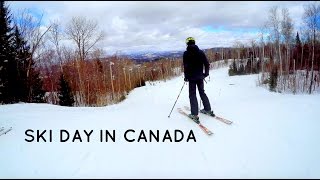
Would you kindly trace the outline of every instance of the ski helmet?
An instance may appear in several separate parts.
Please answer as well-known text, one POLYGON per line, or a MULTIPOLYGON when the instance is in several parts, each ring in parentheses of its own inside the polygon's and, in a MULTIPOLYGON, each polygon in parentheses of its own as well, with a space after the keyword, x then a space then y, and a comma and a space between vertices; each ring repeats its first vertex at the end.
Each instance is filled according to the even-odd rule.
POLYGON ((190 42, 195 43, 195 39, 192 37, 188 37, 186 40, 186 44, 188 44, 190 42))

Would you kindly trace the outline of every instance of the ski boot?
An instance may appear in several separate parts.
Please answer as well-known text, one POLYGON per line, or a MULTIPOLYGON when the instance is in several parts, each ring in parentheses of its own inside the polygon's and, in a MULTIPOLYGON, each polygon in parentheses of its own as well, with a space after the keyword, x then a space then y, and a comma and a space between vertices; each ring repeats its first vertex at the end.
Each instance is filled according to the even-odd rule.
POLYGON ((204 114, 211 115, 209 116, 215 117, 215 115, 211 109, 211 111, 207 111, 203 109, 201 109, 200 112, 204 114))
POLYGON ((188 117, 192 119, 192 120, 198 124, 200 123, 198 115, 189 114, 188 117))

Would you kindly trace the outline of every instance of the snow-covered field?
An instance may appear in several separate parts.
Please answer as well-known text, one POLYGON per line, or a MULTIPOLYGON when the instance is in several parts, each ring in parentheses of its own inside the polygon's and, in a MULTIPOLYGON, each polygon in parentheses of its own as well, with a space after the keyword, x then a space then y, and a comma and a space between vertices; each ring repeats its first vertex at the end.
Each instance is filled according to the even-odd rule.
POLYGON ((257 75, 237 76, 228 77, 227 67, 210 71, 211 80, 204 86, 216 114, 235 122, 230 126, 204 115, 200 115, 200 121, 215 133, 211 136, 206 135, 195 123, 178 113, 176 108, 189 105, 188 87, 185 86, 170 119, 168 116, 172 107, 183 84, 183 76, 178 77, 169 81, 157 83, 154 87, 148 84, 131 92, 126 100, 116 105, 96 108, 88 107, 63 107, 46 104, 24 104, 0 105, 0 127, 13 127, 12 131, 5 135, 0 136, 0 178, 320 178, 320 95, 294 95, 273 93, 264 88, 256 86, 257 75), (184 139, 180 142, 143 142, 127 142, 122 135, 129 129, 133 129, 136 133, 130 132, 128 137, 138 139, 140 129, 146 132, 159 130, 162 136, 167 128, 173 136, 174 130, 178 129, 184 132, 184 139), (27 129, 38 130, 52 130, 53 142, 49 142, 49 133, 44 134, 47 142, 42 141, 28 142, 24 139, 32 139, 24 134, 27 129), (99 142, 99 133, 100 129, 112 131, 116 131, 116 141, 99 142), (70 139, 66 142, 60 142, 59 132, 62 128, 70 132, 70 139), (75 131, 79 129, 82 141, 71 141, 75 131), (186 142, 187 136, 191 129, 194 133, 196 141, 186 142), (88 143, 83 130, 94 130, 88 143))

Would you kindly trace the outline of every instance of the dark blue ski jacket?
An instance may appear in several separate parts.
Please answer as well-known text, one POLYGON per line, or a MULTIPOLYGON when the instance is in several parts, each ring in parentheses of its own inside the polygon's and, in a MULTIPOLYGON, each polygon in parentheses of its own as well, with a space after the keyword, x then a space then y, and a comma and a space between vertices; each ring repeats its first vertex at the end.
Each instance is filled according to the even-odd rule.
POLYGON ((198 46, 193 44, 194 45, 188 45, 186 50, 183 55, 184 76, 188 81, 194 81, 201 80, 208 76, 209 74, 209 63, 206 56, 203 51, 198 48, 198 46), (203 72, 203 68, 205 68, 205 72, 203 72))

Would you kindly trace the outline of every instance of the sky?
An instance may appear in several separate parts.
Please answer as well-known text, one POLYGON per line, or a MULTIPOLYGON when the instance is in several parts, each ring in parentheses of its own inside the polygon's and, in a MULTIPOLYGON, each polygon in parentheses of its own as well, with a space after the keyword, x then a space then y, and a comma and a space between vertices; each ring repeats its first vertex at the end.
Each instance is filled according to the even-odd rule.
POLYGON ((100 29, 105 32, 105 38, 97 45, 105 50, 107 54, 112 54, 116 52, 127 53, 145 51, 176 51, 185 50, 186 46, 185 39, 190 36, 194 37, 200 49, 215 47, 230 47, 237 41, 245 43, 253 39, 258 39, 260 34, 260 29, 267 20, 268 16, 268 11, 271 7, 276 6, 280 8, 288 8, 290 15, 293 20, 296 32, 302 24, 303 6, 309 2, 303 1, 215 1, 129 1, 12 1, 8 1, 13 14, 24 9, 28 9, 36 17, 40 17, 43 13, 43 26, 47 25, 54 20, 58 20, 63 27, 75 16, 84 16, 89 19, 97 21, 100 29))

